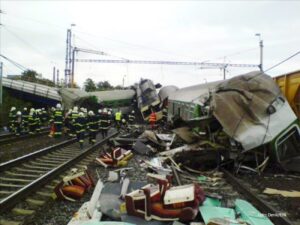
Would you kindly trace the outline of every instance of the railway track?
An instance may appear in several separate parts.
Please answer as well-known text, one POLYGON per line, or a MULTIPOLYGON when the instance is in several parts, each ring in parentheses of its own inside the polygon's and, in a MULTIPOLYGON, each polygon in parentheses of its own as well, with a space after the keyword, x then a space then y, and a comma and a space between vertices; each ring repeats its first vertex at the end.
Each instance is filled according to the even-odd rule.
POLYGON ((28 139, 41 136, 46 135, 49 133, 49 128, 44 128, 46 129, 42 129, 41 132, 34 134, 28 134, 17 136, 14 134, 8 133, 10 134, 4 134, 0 135, 0 145, 8 144, 9 143, 13 143, 17 141, 28 139))
MULTIPOLYGON (((294 213, 291 209, 288 212, 287 209, 282 206, 282 202, 276 201, 272 197, 262 193, 262 191, 255 187, 254 183, 255 181, 254 176, 252 180, 249 176, 248 179, 240 179, 240 177, 235 175, 224 169, 222 169, 226 179, 243 197, 249 201, 259 209, 262 213, 270 218, 274 224, 283 225, 299 225, 300 221, 293 217, 290 217, 291 214, 294 213)), ((283 182, 278 180, 275 182, 283 182)), ((259 175, 255 175, 256 178, 259 175)), ((291 200, 286 200, 289 201, 291 200)))
MULTIPOLYGON (((22 215, 29 215, 34 213, 32 209, 36 208, 36 206, 42 205, 43 201, 39 199, 49 198, 55 185, 60 181, 54 179, 61 174, 77 162, 81 161, 86 162, 87 157, 90 163, 90 160, 94 159, 95 155, 89 156, 94 153, 97 154, 94 150, 105 143, 109 139, 118 133, 114 133, 105 139, 101 140, 94 145, 84 148, 82 151, 75 139, 71 139, 50 147, 45 148, 35 152, 7 162, 0 164, 0 212, 3 214, 11 210, 13 214, 22 215), (27 197, 33 194, 36 193, 31 197, 27 197), (22 206, 26 204, 26 208, 22 206)), ((0 224, 8 223, 6 219, 0 218, 0 224)))

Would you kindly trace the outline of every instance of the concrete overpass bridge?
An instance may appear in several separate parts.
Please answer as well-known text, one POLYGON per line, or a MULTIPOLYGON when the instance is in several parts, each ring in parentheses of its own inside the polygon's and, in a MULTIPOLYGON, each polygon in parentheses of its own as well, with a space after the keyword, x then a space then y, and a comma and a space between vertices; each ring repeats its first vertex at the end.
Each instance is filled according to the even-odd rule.
POLYGON ((56 105, 56 103, 61 102, 62 99, 58 92, 59 89, 54 87, 50 87, 45 85, 29 82, 21 80, 15 80, 6 78, 2 78, 2 82, 3 88, 6 88, 12 91, 15 96, 23 99, 47 105, 52 106, 56 105))

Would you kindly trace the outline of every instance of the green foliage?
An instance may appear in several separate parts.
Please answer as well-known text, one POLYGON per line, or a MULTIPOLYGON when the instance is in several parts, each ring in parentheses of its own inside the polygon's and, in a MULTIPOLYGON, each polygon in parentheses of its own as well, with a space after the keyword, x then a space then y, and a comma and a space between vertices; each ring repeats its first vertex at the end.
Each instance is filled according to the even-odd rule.
POLYGON ((48 79, 42 78, 42 75, 37 73, 36 71, 32 70, 25 70, 21 75, 20 79, 26 81, 37 83, 45 85, 54 87, 55 85, 52 81, 48 79))
POLYGON ((89 92, 96 91, 96 85, 94 81, 92 79, 88 78, 88 80, 87 78, 84 84, 84 88, 86 92, 89 92))
POLYGON ((115 88, 107 81, 101 81, 97 83, 97 90, 99 91, 112 90, 115 88))

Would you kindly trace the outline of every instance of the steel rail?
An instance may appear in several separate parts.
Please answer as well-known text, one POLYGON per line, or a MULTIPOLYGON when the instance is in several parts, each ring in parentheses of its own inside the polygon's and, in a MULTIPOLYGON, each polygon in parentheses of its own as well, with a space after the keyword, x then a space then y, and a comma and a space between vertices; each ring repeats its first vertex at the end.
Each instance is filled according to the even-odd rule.
POLYGON ((34 158, 45 154, 50 153, 50 152, 76 142, 76 138, 71 138, 73 139, 66 140, 57 144, 47 147, 44 148, 28 154, 8 161, 0 164, 0 172, 8 169, 19 164, 27 161, 34 158))
POLYGON ((48 172, 34 181, 15 192, 11 195, 5 198, 0 201, 0 212, 3 212, 11 208, 27 196, 35 191, 39 188, 46 184, 49 180, 53 178, 62 172, 71 165, 77 162, 83 158, 99 146, 103 144, 111 138, 118 134, 118 132, 116 132, 102 140, 98 142, 84 151, 80 154, 48 172))
POLYGON ((270 214, 276 216, 272 216, 268 218, 277 225, 293 225, 295 224, 286 217, 282 216, 277 216, 275 215, 280 215, 278 211, 273 207, 271 206, 265 201, 260 198, 256 195, 244 185, 232 174, 228 171, 223 168, 221 168, 221 170, 225 175, 229 183, 231 183, 235 189, 236 188, 239 191, 248 199, 263 213, 267 215, 270 214))

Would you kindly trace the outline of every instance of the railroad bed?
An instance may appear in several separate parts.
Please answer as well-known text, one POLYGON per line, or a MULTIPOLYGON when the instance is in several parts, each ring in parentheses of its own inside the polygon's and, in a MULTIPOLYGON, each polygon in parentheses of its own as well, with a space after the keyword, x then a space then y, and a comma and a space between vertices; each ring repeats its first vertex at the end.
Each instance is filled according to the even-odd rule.
POLYGON ((33 134, 26 134, 18 136, 14 135, 16 134, 9 133, 0 135, 0 145, 3 145, 9 143, 14 143, 14 142, 26 139, 28 139, 45 135, 49 134, 49 128, 42 128, 40 132, 33 134))
POLYGON ((60 181, 63 174, 68 168, 72 167, 75 163, 80 161, 79 165, 82 166, 88 164, 92 159, 93 161, 98 153, 96 150, 110 138, 117 134, 113 133, 107 138, 99 141, 94 145, 86 145, 82 151, 75 139, 67 140, 53 146, 48 147, 5 163, 0 164, 0 214, 0 224, 22 224, 26 222, 30 216, 31 216, 36 212, 37 208, 45 204, 50 197, 56 184, 60 181))

